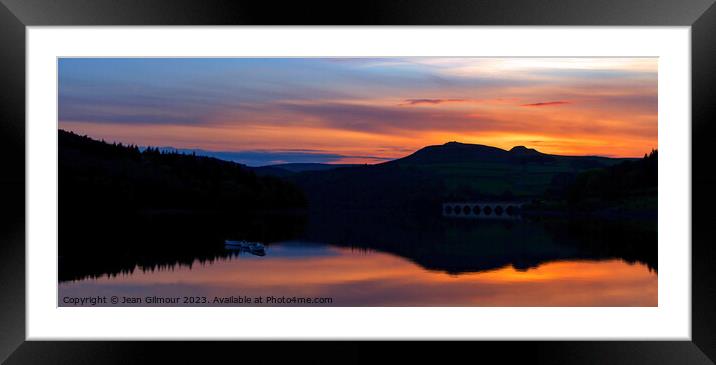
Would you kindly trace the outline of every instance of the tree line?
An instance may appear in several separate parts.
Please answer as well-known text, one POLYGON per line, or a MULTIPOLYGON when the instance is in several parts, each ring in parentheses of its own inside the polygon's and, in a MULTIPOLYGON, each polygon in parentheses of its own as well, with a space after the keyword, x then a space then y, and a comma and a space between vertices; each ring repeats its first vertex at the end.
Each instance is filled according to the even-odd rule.
POLYGON ((179 153, 174 151, 163 151, 155 147, 141 149, 137 146, 99 141, 70 132, 59 130, 59 183, 60 209, 71 212, 84 209, 105 210, 115 209, 122 210, 163 209, 186 210, 214 210, 227 211, 296 208, 306 206, 306 201, 302 191, 289 182, 271 176, 258 176, 249 168, 240 164, 213 158, 179 153))

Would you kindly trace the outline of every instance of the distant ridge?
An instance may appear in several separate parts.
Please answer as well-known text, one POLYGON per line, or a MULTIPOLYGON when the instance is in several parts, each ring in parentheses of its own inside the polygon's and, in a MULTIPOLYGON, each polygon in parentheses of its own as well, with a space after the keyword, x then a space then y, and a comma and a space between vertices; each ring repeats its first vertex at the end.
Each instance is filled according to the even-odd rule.
POLYGON ((270 165, 266 167, 271 167, 284 169, 293 172, 317 171, 335 169, 335 168, 348 167, 359 166, 354 164, 338 164, 316 163, 287 163, 281 164, 270 165))
POLYGON ((256 167, 251 167, 252 170, 261 175, 269 175, 283 177, 298 173, 316 171, 324 171, 341 168, 360 166, 355 164, 337 164, 315 163, 285 163, 283 164, 279 164, 256 167))
POLYGON ((510 148, 510 153, 521 154, 535 155, 544 154, 540 152, 533 148, 528 148, 524 146, 516 146, 511 149, 510 148))
POLYGON ((478 144, 470 144, 453 141, 440 145, 427 146, 406 157, 395 160, 387 163, 400 163, 420 164, 443 163, 470 162, 524 162, 526 157, 532 162, 541 161, 548 161, 555 156, 539 152, 535 149, 522 146, 516 146, 508 151, 500 148, 478 144))
MULTIPOLYGON (((456 141, 452 141, 439 145, 433 145, 424 147, 409 155, 401 158, 376 164, 373 166, 402 164, 419 165, 427 164, 488 162, 497 163, 518 163, 523 164, 528 162, 547 163, 555 159, 568 160, 583 167, 600 167, 606 160, 635 160, 631 158, 613 158, 598 156, 574 156, 554 155, 541 152, 535 149, 520 145, 507 150, 487 145, 464 143, 456 141)), ((285 177, 298 173, 326 171, 341 168, 349 168, 365 166, 371 164, 336 164, 307 162, 309 163, 285 163, 253 167, 242 165, 254 171, 259 175, 285 177)), ((187 154, 193 154, 212 157, 227 161, 237 162, 237 156, 240 152, 207 151, 199 149, 180 149, 168 147, 158 147, 161 152, 175 152, 187 154)))
POLYGON ((474 144, 468 144, 456 142, 449 142, 442 145, 427 146, 406 157, 387 162, 387 164, 394 163, 439 163, 470 160, 473 161, 482 161, 499 159, 503 159, 508 157, 509 152, 498 148, 484 145, 474 144))

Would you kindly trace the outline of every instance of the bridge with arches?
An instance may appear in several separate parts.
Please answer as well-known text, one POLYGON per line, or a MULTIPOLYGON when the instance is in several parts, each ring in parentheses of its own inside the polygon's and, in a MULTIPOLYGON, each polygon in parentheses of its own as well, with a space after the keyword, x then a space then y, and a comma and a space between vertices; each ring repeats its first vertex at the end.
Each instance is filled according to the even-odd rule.
POLYGON ((522 206, 525 202, 505 201, 471 201, 467 202, 447 202, 442 204, 442 215, 449 217, 473 217, 496 218, 510 218, 519 216, 522 206))

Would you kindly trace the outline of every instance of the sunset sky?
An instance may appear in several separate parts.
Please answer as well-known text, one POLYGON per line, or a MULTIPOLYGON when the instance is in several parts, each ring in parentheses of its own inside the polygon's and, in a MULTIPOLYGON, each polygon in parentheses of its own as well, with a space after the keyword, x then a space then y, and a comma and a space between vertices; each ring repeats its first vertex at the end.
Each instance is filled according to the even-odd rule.
POLYGON ((507 149, 520 144, 553 154, 637 157, 657 147, 657 58, 435 58, 330 58, 110 59, 59 59, 59 127, 95 138, 132 144, 210 151, 205 153, 255 166, 289 162, 374 163, 402 157, 424 146, 456 141, 489 145, 507 149))

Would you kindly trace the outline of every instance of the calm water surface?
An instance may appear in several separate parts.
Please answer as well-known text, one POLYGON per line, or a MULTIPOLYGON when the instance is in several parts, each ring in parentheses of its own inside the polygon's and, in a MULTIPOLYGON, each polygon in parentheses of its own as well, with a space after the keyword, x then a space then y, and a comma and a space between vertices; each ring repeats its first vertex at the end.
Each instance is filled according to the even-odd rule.
MULTIPOLYGON (((402 228, 380 232, 373 236, 359 225, 351 229, 339 225, 328 231, 310 232, 303 237, 320 237, 322 242, 294 239, 268 243, 265 256, 227 250, 211 258, 173 264, 137 265, 117 273, 94 275, 59 283, 59 306, 68 306, 62 298, 92 296, 141 298, 141 302, 126 305, 168 305, 146 303, 146 297, 182 297, 177 305, 267 305, 236 303, 237 298, 330 298, 329 306, 657 306, 658 280, 657 270, 647 257, 656 255, 632 247, 640 236, 609 242, 584 232, 566 234, 572 229, 560 228, 553 234, 543 224, 507 223, 496 222, 443 227, 430 231, 402 228), (206 303, 183 303, 185 296, 205 298, 206 303), (214 303, 214 297, 232 301, 228 304, 214 303), (367 244, 355 245, 353 239, 367 244)), ((268 305, 297 305, 289 302, 268 305)))

